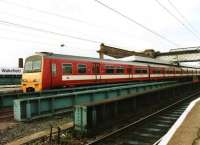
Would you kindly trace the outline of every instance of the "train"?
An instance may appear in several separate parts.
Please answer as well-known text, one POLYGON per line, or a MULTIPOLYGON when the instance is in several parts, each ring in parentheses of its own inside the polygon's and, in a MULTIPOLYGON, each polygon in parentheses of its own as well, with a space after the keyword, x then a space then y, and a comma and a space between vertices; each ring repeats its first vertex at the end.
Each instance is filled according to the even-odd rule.
POLYGON ((172 80, 191 79, 195 77, 198 78, 200 77, 200 69, 192 67, 180 66, 169 64, 150 62, 140 62, 128 61, 114 60, 85 57, 68 55, 58 54, 47 52, 40 52, 26 58, 22 78, 22 88, 23 92, 36 92, 50 89, 68 87, 72 87, 86 85, 103 84, 112 83, 116 83, 134 81, 149 81, 172 80))

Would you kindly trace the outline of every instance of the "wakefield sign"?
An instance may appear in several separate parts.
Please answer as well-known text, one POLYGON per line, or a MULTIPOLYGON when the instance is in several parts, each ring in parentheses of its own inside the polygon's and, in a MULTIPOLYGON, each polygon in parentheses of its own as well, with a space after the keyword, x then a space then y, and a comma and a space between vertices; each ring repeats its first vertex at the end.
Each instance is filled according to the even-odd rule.
POLYGON ((5 68, 1 67, 0 70, 0 75, 22 75, 23 71, 23 69, 21 68, 5 68))

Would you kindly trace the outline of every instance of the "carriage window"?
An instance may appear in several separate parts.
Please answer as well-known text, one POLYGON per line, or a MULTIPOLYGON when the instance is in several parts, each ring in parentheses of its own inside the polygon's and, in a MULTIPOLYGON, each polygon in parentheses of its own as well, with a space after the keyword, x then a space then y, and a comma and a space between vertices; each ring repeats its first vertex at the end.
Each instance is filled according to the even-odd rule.
POLYGON ((138 74, 147 74, 147 69, 135 69, 135 73, 138 74))
POLYGON ((132 72, 132 68, 128 67, 130 68, 127 68, 128 75, 129 74, 133 73, 132 72))
POLYGON ((52 72, 52 76, 56 76, 56 64, 52 64, 52 68, 51 66, 52 72))
POLYGON ((161 72, 161 70, 153 70, 153 74, 160 74, 161 72))
POLYGON ((72 74, 72 64, 63 64, 62 66, 63 74, 72 74))
POLYGON ((86 65, 84 64, 79 64, 78 67, 78 73, 82 74, 86 73, 86 65))
POLYGON ((113 74, 114 72, 114 67, 112 66, 106 66, 105 69, 106 74, 113 74))
POLYGON ((100 73, 100 64, 96 63, 94 63, 92 68, 92 72, 97 75, 98 74, 100 73))
POLYGON ((137 74, 141 73, 140 72, 140 69, 136 69, 135 72, 137 74))
POLYGON ((120 67, 122 66, 116 68, 116 73, 119 74, 123 74, 125 69, 123 68, 125 67, 120 67))
POLYGON ((147 70, 145 69, 143 69, 142 72, 143 74, 147 74, 147 70))
POLYGON ((165 72, 168 74, 173 74, 173 70, 170 70, 170 69, 165 72))

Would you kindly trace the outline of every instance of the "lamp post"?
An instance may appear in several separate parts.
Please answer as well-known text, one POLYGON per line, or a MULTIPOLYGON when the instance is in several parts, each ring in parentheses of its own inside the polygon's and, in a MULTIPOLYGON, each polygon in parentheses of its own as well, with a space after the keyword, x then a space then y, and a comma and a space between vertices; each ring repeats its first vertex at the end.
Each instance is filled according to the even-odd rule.
POLYGON ((65 44, 60 44, 60 47, 65 47, 65 44))

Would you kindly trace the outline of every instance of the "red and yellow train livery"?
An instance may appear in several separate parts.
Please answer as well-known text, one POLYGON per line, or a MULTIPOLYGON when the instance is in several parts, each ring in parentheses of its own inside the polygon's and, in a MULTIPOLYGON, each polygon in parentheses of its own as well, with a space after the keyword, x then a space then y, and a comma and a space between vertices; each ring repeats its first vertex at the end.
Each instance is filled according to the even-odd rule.
POLYGON ((147 62, 133 62, 129 61, 107 60, 67 55, 56 54, 44 52, 41 52, 27 58, 25 62, 24 72, 22 78, 22 86, 23 92, 38 91, 55 88, 76 86, 93 84, 108 83, 122 82, 131 81, 138 81, 159 80, 172 79, 191 78, 194 76, 200 76, 200 70, 196 68, 188 67, 178 67, 174 65, 164 64, 155 64, 147 62))

